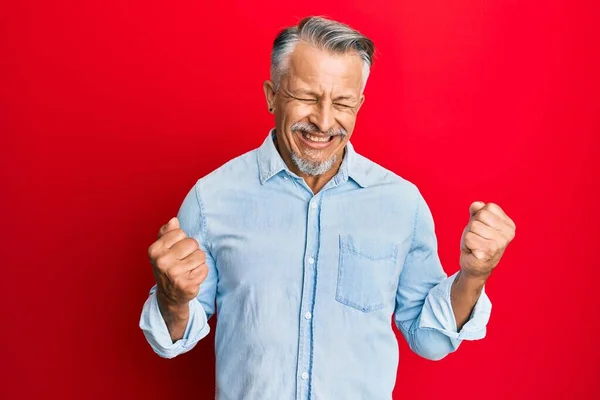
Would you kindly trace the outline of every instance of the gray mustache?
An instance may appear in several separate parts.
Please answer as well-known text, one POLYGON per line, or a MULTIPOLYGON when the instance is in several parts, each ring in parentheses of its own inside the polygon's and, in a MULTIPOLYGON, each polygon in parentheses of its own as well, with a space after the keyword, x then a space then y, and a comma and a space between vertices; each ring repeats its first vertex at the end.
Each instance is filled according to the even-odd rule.
POLYGON ((293 131, 297 131, 307 133, 316 133, 328 136, 334 136, 339 135, 344 136, 347 134, 346 130, 342 128, 332 129, 322 132, 315 124, 302 122, 300 123, 295 123, 291 125, 290 129, 293 131))

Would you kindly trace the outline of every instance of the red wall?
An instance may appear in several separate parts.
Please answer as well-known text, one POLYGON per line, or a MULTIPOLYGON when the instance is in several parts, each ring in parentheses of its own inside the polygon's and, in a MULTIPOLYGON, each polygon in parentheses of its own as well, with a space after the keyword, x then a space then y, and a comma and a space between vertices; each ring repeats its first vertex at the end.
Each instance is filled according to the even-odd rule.
POLYGON ((598 186, 600 109, 598 8, 593 1, 367 1, 305 1, 296 6, 284 1, 220 2, 209 6, 197 1, 161 2, 71 1, 6 1, 0 7, 0 144, 2 232, 0 399, 214 398, 213 334, 189 354, 167 361, 153 354, 137 325, 139 313, 154 279, 145 253, 161 225, 176 213, 184 196, 197 179, 233 157, 259 145, 272 125, 260 88, 268 73, 270 45, 277 31, 306 15, 321 14, 347 22, 373 38, 379 50, 353 140, 358 151, 417 184, 430 204, 435 217, 441 257, 448 274, 458 270, 459 243, 471 200, 497 201, 517 223, 517 236, 487 286, 494 307, 485 340, 464 343, 458 352, 437 363, 417 358, 402 340, 396 399, 591 399, 600 397, 599 294, 598 230, 599 226, 598 186))

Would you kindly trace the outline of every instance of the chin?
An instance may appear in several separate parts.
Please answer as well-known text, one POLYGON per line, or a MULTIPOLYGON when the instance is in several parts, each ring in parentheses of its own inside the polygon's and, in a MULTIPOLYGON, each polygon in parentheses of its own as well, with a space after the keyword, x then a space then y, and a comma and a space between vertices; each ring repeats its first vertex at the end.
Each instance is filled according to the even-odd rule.
POLYGON ((323 174, 327 172, 332 168, 336 161, 337 157, 334 155, 327 159, 321 161, 299 156, 294 151, 291 154, 292 161, 301 172, 307 175, 314 176, 318 176, 323 174))

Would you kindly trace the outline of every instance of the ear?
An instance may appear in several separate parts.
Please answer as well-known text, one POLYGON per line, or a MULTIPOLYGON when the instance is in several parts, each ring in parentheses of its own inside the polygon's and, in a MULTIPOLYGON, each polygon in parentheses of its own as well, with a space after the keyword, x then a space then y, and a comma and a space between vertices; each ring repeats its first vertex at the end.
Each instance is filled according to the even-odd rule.
POLYGON ((263 87, 268 108, 270 113, 273 113, 275 110, 275 87, 272 81, 268 80, 264 82, 263 87))
POLYGON ((362 106, 365 100, 365 96, 364 93, 362 93, 360 98, 358 107, 357 108, 356 112, 358 112, 362 106))

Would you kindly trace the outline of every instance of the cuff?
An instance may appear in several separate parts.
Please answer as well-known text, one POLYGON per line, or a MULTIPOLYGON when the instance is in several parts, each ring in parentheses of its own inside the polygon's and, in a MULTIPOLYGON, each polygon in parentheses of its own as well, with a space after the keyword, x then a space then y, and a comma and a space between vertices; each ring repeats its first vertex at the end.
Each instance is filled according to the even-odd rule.
POLYGON ((458 273, 458 272, 440 282, 437 286, 433 287, 427 296, 420 319, 419 328, 430 328, 438 331, 453 339, 462 340, 476 340, 484 338, 486 334, 486 326, 489 320, 491 311, 492 304, 485 291, 485 285, 476 303, 468 321, 463 326, 459 333, 457 330, 457 325, 452 307, 450 296, 450 291, 453 283, 458 273))
POLYGON ((173 342, 171 338, 166 324, 159 309, 156 293, 156 285, 150 290, 150 295, 144 304, 139 324, 147 340, 155 352, 160 356, 166 358, 171 358, 191 350, 197 342, 208 334, 210 330, 204 310, 199 302, 194 300, 189 303, 190 310, 190 314, 183 338, 173 342))

